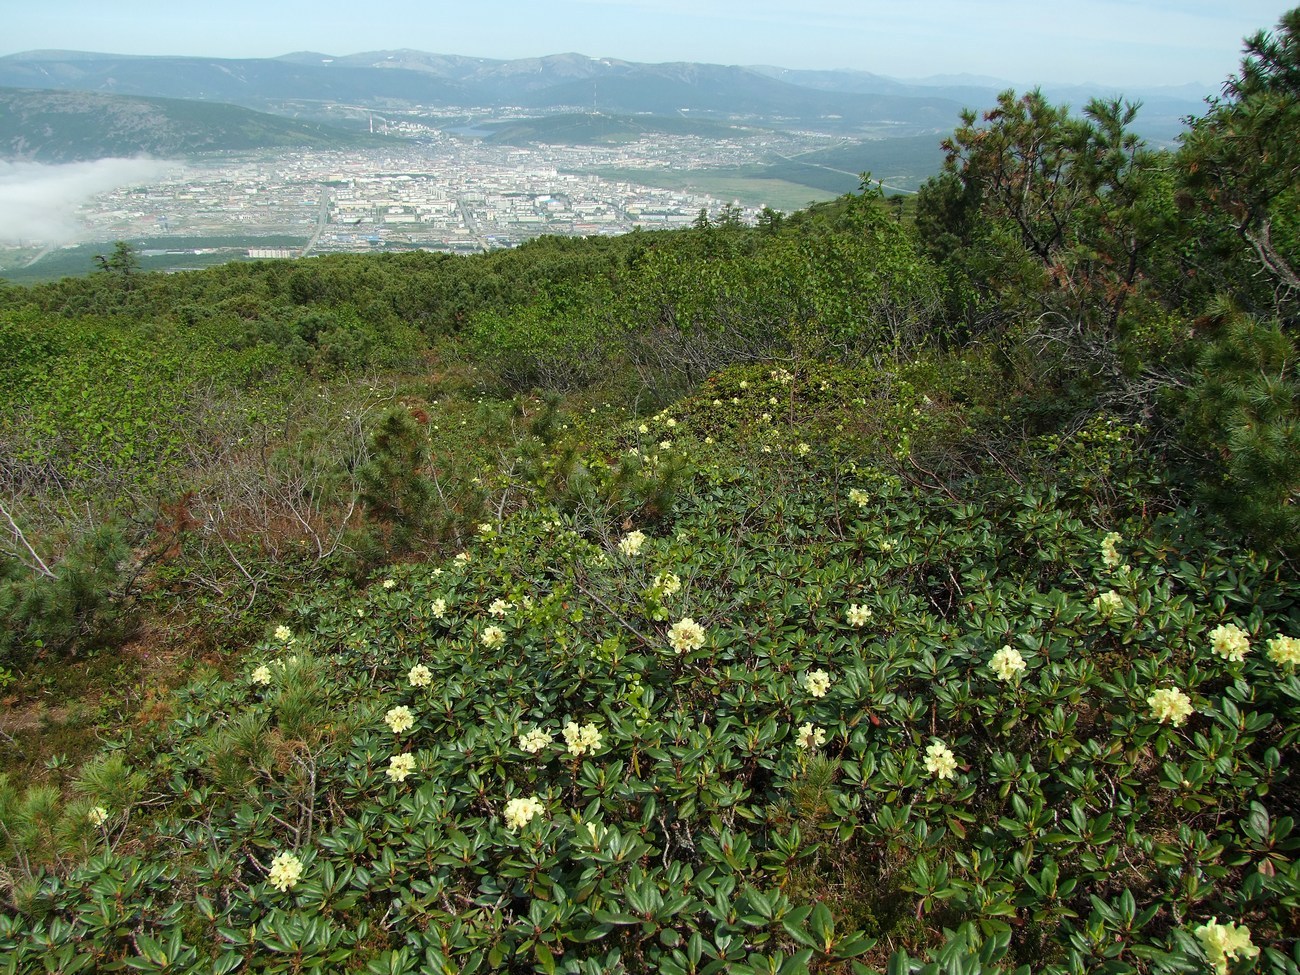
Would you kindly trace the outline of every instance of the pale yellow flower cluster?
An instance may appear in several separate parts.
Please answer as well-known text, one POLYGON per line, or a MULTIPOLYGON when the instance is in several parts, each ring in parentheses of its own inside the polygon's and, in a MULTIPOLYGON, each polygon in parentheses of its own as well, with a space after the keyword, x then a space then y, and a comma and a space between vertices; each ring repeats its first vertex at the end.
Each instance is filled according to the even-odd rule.
POLYGON ((285 625, 282 624, 277 626, 274 632, 275 639, 281 642, 287 642, 292 639, 292 631, 285 625))
POLYGON ((102 806, 94 806, 87 814, 87 818, 90 823, 96 827, 101 826, 108 821, 109 815, 106 809, 102 806))
POLYGON ((302 873, 302 863, 292 852, 283 852, 276 855, 273 859, 269 869, 268 880, 274 887, 283 892, 296 885, 302 873))
POLYGON ((1124 598, 1113 589, 1101 594, 1092 601, 1093 609, 1100 615, 1106 616, 1124 607, 1124 598))
POLYGON ((1207 923, 1195 928, 1193 933, 1200 941, 1207 959, 1219 975, 1226 975, 1231 960, 1253 958, 1259 955, 1259 948, 1253 945, 1249 929, 1244 925, 1217 922, 1217 917, 1212 917, 1207 923))
POLYGON ((493 524, 486 522, 478 523, 477 530, 478 534, 482 536, 490 536, 495 531, 493 524))
POLYGON ((415 756, 411 753, 407 752, 389 756, 390 767, 386 770, 386 774, 391 781, 401 782, 415 770, 415 756))
POLYGON ((668 632, 668 638, 671 645, 677 653, 681 653, 701 648, 705 641, 705 633, 703 628, 690 617, 684 617, 672 626, 668 632))
POLYGON ((411 729, 414 724, 414 716, 408 706, 400 705, 386 711, 385 721, 393 732, 399 734, 411 729))
POLYGON ((521 750, 535 755, 553 743, 553 736, 541 729, 533 729, 519 736, 519 746, 521 750))
POLYGON ((861 508, 865 508, 870 502, 870 496, 868 492, 860 488, 851 488, 848 493, 849 502, 861 508))
POLYGON ((1123 558, 1116 549, 1117 545, 1123 542, 1123 536, 1116 532, 1109 532, 1102 540, 1100 548, 1104 564, 1110 568, 1116 568, 1122 564, 1123 558))
POLYGON ((468 551, 463 551, 454 556, 454 561, 460 566, 468 565, 472 559, 472 557, 468 551))
POLYGON ((514 830, 522 829, 538 814, 545 812, 545 808, 537 796, 522 798, 517 798, 507 801, 504 813, 504 818, 507 828, 514 830))
POLYGON ((927 748, 924 763, 925 768, 940 780, 953 778, 957 765, 954 753, 941 740, 936 740, 927 748))
POLYGON ((443 598, 436 598, 431 605, 431 611, 433 616, 438 619, 445 618, 447 607, 447 601, 443 598))
POLYGON ((432 682, 432 671, 425 664, 415 664, 408 672, 407 676, 409 684, 413 687, 426 687, 432 682))
POLYGON ((799 747, 807 750, 811 750, 824 744, 826 740, 826 734, 825 730, 809 722, 800 726, 796 736, 796 741, 799 747))
POLYGON ((1018 673, 1026 668, 1026 663, 1022 655, 1015 649, 1009 645, 1005 645, 994 654, 990 666, 1001 681, 1011 681, 1018 673))
POLYGON ((593 723, 589 722, 581 726, 575 721, 569 721, 564 727, 562 731, 569 753, 575 757, 590 753, 594 754, 600 747, 602 743, 602 736, 598 728, 593 723))
MULTIPOLYGON (((618 544, 619 551, 626 556, 632 556, 638 554, 642 549, 648 537, 638 529, 628 534, 621 539, 618 544)), ((669 445, 660 445, 664 449, 668 449, 669 445)))
POLYGON ((514 605, 502 598, 496 598, 490 605, 488 611, 490 615, 496 618, 504 618, 514 607, 514 605))
POLYGON ((1208 633, 1212 651, 1227 661, 1240 662, 1249 651, 1249 638, 1246 632, 1234 624, 1220 624, 1208 633))
POLYGON ((872 610, 864 604, 851 604, 846 611, 846 618, 849 625, 856 627, 860 627, 864 625, 872 618, 873 614, 872 610))
POLYGON ((681 580, 676 574, 669 572, 661 572, 654 577, 654 587, 657 588, 664 597, 671 597, 681 590, 681 580))
POLYGON ((1189 696, 1180 689, 1175 687, 1156 689, 1147 699, 1147 703, 1158 722, 1171 724, 1176 727, 1181 726, 1194 711, 1189 696))
POLYGON ((396 586, 396 581, 390 578, 386 579, 382 582, 382 588, 389 590, 396 586))
POLYGON ((805 688, 811 696, 820 698, 825 696, 831 683, 831 678, 825 670, 818 669, 805 673, 803 680, 805 688))
POLYGON ((251 675, 251 680, 254 684, 265 685, 270 684, 272 677, 270 669, 265 665, 261 665, 254 670, 251 675))
POLYGON ((1266 654, 1271 661, 1279 665, 1295 666, 1300 665, 1300 639, 1283 635, 1279 635, 1270 639, 1266 645, 1266 654))
POLYGON ((500 646, 504 643, 505 635, 504 631, 498 626, 488 626, 482 632, 480 639, 483 645, 488 648, 495 648, 500 646))

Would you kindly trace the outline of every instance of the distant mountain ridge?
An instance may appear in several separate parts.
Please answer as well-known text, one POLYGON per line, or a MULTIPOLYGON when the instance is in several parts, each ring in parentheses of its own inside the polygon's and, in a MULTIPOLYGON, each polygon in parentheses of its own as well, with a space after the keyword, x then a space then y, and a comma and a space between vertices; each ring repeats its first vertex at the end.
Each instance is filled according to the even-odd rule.
POLYGON ((688 115, 698 113, 717 120, 778 121, 845 132, 884 124, 910 133, 950 130, 962 104, 930 92, 906 93, 825 90, 787 82, 744 67, 691 63, 646 64, 572 54, 502 61, 410 51, 373 52, 341 56, 303 52, 270 59, 229 59, 98 55, 81 52, 42 51, 0 56, 0 86, 88 91, 227 102, 259 109, 284 100, 330 100, 376 107, 399 104, 450 107, 522 107, 542 111, 575 109, 627 114, 688 115))
POLYGON ((59 163, 107 157, 175 157, 210 152, 292 147, 336 148, 384 141, 377 138, 317 124, 301 122, 226 104, 91 92, 0 88, 0 159, 59 163))
MULTIPOLYGON (((403 49, 339 55, 302 51, 262 60, 171 56, 137 56, 68 51, 32 51, 0 57, 0 86, 221 102, 264 111, 297 112, 303 106, 341 104, 370 109, 489 110, 515 108, 537 114, 586 112, 613 115, 651 115, 824 132, 858 139, 948 133, 957 124, 962 108, 986 108, 1009 82, 958 75, 938 75, 912 82, 853 70, 800 70, 769 66, 732 66, 689 62, 643 63, 571 53, 508 60, 450 55, 403 49)), ((1137 130, 1154 141, 1172 141, 1182 129, 1182 119, 1203 111, 1203 97, 1191 86, 1135 92, 1104 86, 1043 87, 1048 96, 1080 110, 1089 97, 1122 95, 1144 103, 1137 130)))

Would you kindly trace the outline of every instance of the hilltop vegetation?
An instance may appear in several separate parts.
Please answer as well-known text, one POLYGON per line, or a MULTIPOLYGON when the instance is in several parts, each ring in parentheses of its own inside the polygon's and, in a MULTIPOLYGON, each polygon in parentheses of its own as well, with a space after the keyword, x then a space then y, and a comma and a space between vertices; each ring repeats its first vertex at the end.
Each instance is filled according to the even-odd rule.
POLYGON ((965 116, 944 146, 945 167, 904 214, 872 188, 747 228, 730 207, 683 231, 536 243, 474 258, 418 253, 232 265, 180 275, 143 274, 128 245, 105 254, 91 278, 0 291, 1 678, 22 721, 6 729, 0 790, 0 971, 293 972, 1278 972, 1300 971, 1300 875, 1293 821, 1300 793, 1300 528, 1297 524, 1297 42, 1299 9, 1249 42, 1243 66, 1176 152, 1150 150, 1132 135, 1132 106, 1097 100, 1077 117, 1033 91, 965 116))
POLYGON ((332 149, 381 144, 386 140, 314 123, 303 123, 235 106, 182 100, 85 92, 65 92, 0 88, 0 158, 55 163, 110 157, 131 158, 142 155, 167 158, 200 153, 286 147, 327 147, 332 149))

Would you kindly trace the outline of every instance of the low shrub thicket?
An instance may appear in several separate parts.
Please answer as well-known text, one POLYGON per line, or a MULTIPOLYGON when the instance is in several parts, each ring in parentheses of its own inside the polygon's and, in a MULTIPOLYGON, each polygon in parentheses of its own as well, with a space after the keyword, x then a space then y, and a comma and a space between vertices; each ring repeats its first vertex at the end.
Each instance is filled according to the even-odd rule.
MULTIPOLYGON (((579 505, 562 512, 522 486, 515 512, 486 522, 457 558, 392 568, 360 591, 336 582, 299 601, 229 680, 212 675, 184 690, 161 736, 124 746, 126 763, 149 770, 147 811, 137 789, 83 792, 94 839, 66 822, 67 843, 91 842, 94 854, 76 869, 13 875, 12 912, 0 920, 0 970, 23 971, 52 960, 66 971, 125 966, 142 971, 719 971, 1191 971, 1206 967, 1294 971, 1300 888, 1292 829, 1300 723, 1300 591, 1285 568, 1203 535, 1199 515, 1163 494, 1130 428, 1102 422, 1085 438, 1038 444, 1039 472, 1019 483, 995 469, 952 483, 949 495, 891 473, 902 432, 874 425, 881 403, 852 403, 834 376, 772 371, 723 374, 702 394, 612 438, 654 467, 678 456, 686 478, 660 521, 579 505), (826 393, 836 407, 776 409, 826 393), (816 422, 846 427, 825 441, 816 422)), ((618 475, 588 454, 584 465, 601 484, 618 475)), ((6 837, 9 862, 40 849, 6 837)))

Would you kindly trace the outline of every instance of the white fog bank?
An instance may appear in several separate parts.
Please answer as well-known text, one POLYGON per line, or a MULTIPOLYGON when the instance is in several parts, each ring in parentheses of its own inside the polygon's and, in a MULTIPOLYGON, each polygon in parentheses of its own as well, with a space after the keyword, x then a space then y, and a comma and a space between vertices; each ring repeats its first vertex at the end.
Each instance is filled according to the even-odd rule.
POLYGON ((82 228, 77 212, 79 207, 97 195, 127 186, 155 182, 175 167, 176 163, 161 160, 111 158, 92 161, 53 165, 28 162, 0 162, 0 241, 8 244, 53 245, 72 242, 79 238, 82 228))

